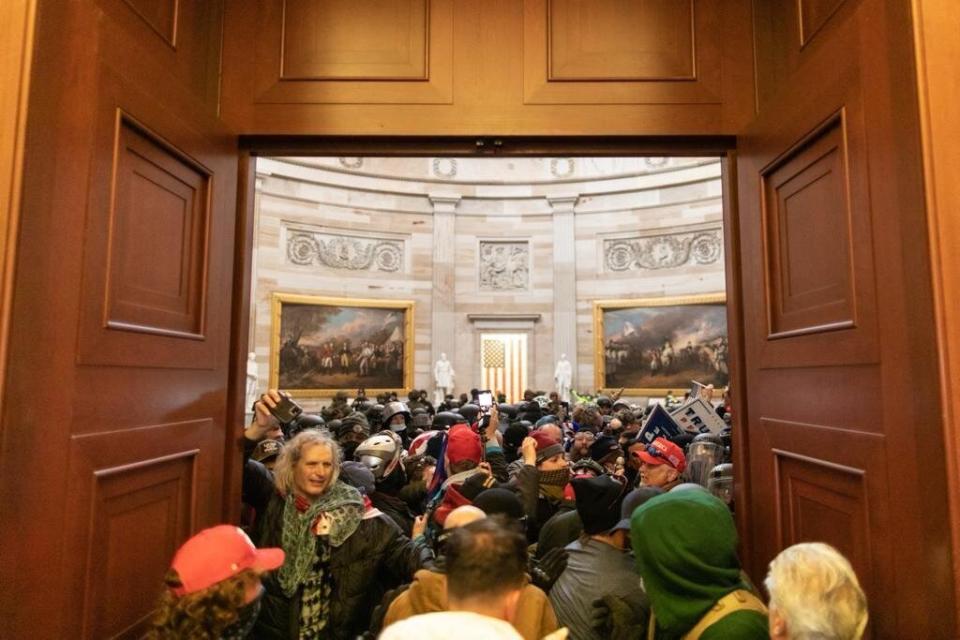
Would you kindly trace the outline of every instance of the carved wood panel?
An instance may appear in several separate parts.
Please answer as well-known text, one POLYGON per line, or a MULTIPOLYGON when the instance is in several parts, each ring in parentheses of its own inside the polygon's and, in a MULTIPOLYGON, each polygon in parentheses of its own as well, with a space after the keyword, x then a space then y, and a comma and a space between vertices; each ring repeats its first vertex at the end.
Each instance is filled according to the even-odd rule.
POLYGON ((548 77, 549 81, 592 80, 649 81, 696 80, 696 62, 694 1, 656 0, 637 2, 626 0, 548 0, 548 77))
POLYGON ((709 2, 683 1, 626 2, 611 0, 599 2, 579 2, 575 0, 524 0, 524 100, 525 104, 584 103, 721 103, 721 35, 716 26, 722 22, 718 4, 709 2))
POLYGON ((281 39, 282 44, 280 77, 284 80, 429 80, 427 57, 429 39, 427 0, 383 0, 376 2, 358 3, 348 0, 284 0, 281 39))
POLYGON ((235 100, 230 109, 257 104, 344 104, 348 103, 445 104, 452 100, 453 24, 453 0, 393 0, 360 4, 347 1, 287 0, 281 3, 232 3, 227 6, 227 20, 230 27, 224 42, 224 54, 235 63, 224 67, 223 85, 225 94, 235 100))
POLYGON ((122 30, 110 32, 109 37, 117 39, 117 45, 127 51, 146 48, 151 50, 153 60, 131 55, 127 60, 132 65, 148 64, 150 70, 142 72, 153 77, 170 74, 186 89, 203 102, 205 111, 211 115, 217 113, 220 93, 219 81, 224 0, 95 0, 99 6, 122 30))
POLYGON ((764 209, 768 270, 770 337, 775 338, 853 327, 856 319, 853 285, 850 231, 851 227, 850 194, 842 118, 838 116, 819 129, 799 148, 792 150, 765 172, 763 177, 765 201, 764 209))
POLYGON ((829 20, 845 0, 798 0, 797 9, 799 14, 800 46, 806 45, 829 20))
POLYGON ((111 329, 203 338, 206 263, 208 251, 207 234, 210 212, 209 188, 210 171, 141 130, 133 122, 120 118, 113 179, 114 193, 110 211, 108 285, 105 323, 111 329))

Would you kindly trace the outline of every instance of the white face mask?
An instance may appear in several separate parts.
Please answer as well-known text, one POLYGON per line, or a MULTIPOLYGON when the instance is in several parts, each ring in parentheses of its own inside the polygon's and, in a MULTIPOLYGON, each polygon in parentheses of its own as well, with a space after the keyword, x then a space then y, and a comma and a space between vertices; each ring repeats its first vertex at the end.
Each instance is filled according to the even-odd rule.
POLYGON ((402 422, 400 423, 391 423, 389 426, 391 430, 398 433, 402 432, 406 430, 406 424, 402 422))

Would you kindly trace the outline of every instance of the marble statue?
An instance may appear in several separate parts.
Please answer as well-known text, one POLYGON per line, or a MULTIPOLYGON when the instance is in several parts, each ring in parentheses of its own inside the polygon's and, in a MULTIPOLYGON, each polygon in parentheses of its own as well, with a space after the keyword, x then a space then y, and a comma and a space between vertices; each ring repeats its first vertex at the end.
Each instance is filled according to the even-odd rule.
POLYGON ((570 402, 570 392, 572 385, 572 366, 565 354, 561 354, 560 359, 557 363, 555 369, 554 378, 559 399, 563 402, 570 402))
POLYGON ((435 395, 435 404, 439 405, 444 399, 447 394, 453 392, 455 372, 445 353, 440 353, 440 359, 435 363, 434 370, 434 374, 436 390, 435 395))
POLYGON ((258 368, 256 360, 256 355, 253 351, 248 354, 246 381, 246 410, 250 411, 253 404, 257 399, 258 383, 258 368))

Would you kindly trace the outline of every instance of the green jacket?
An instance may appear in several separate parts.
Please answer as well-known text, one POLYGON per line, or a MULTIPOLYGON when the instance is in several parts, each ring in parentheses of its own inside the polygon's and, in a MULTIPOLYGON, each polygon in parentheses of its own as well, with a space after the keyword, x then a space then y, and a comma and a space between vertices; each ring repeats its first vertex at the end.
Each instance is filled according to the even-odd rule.
MULTIPOLYGON (((751 589, 740 577, 740 564, 736 554, 737 536, 732 516, 724 503, 706 492, 690 490, 663 494, 648 501, 635 511, 631 519, 631 538, 639 572, 642 577, 657 625, 656 639, 673 640, 681 638, 725 595, 737 589, 751 589)), ((733 638, 740 640, 766 640, 769 636, 766 616, 754 611, 738 611, 722 618, 707 629, 700 640, 713 640, 733 638)))

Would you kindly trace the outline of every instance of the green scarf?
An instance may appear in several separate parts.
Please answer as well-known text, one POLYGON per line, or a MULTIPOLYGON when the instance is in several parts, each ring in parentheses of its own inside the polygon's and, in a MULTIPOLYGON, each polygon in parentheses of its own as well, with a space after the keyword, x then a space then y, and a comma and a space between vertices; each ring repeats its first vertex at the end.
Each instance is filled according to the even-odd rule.
POLYGON ((358 490, 338 480, 325 493, 302 512, 297 508, 297 498, 291 493, 284 497, 283 525, 281 542, 286 558, 278 573, 278 580, 285 595, 291 597, 305 580, 316 558, 317 540, 311 528, 322 513, 330 520, 329 544, 333 547, 339 547, 359 526, 363 512, 363 500, 358 490))
POLYGON ((736 554, 737 536, 732 516, 724 503, 707 492, 692 490, 662 494, 651 499, 636 510, 631 519, 631 538, 638 568, 656 618, 658 638, 678 638, 691 629, 704 614, 723 596, 737 589, 747 589, 740 576, 740 565, 736 554))

